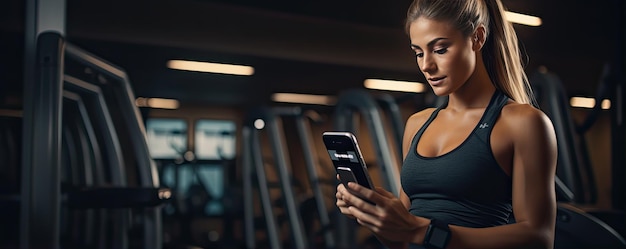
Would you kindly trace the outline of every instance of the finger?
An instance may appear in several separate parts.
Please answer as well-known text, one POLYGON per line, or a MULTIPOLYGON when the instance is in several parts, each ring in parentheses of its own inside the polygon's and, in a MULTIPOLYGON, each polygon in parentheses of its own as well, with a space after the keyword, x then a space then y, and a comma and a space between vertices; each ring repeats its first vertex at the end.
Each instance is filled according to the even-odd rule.
POLYGON ((351 206, 347 208, 350 213, 358 220, 360 224, 366 226, 371 229, 372 227, 376 227, 381 226, 377 223, 379 223, 379 219, 378 218, 359 208, 355 206, 351 206))
POLYGON ((344 204, 344 206, 351 206, 356 205, 360 202, 357 201, 363 201, 357 197, 353 195, 349 195, 351 196, 343 196, 340 201, 342 201, 344 204), (355 202, 356 200, 356 204, 355 202))
POLYGON ((341 209, 344 208, 346 208, 350 206, 348 205, 344 202, 345 201, 340 200, 337 200, 336 202, 336 206, 341 209))
POLYGON ((346 190, 346 188, 344 184, 341 183, 337 185, 337 191, 340 192, 345 192, 346 190))
POLYGON ((358 193, 351 193, 351 191, 346 191, 347 194, 344 195, 342 199, 344 201, 350 206, 355 206, 359 208, 361 210, 371 213, 375 213, 376 211, 375 205, 370 202, 370 200, 363 197, 358 193))
POLYGON ((384 202, 386 198, 382 196, 376 192, 372 190, 355 183, 351 182, 348 185, 348 187, 352 192, 357 193, 361 197, 377 204, 384 202))
POLYGON ((345 188, 341 188, 337 193, 337 200, 339 200, 343 201, 346 205, 347 206, 354 205, 353 201, 356 200, 360 200, 360 199, 345 188))
POLYGON ((361 192, 365 193, 367 192, 371 192, 372 190, 365 187, 357 183, 353 182, 349 182, 347 188, 348 188, 354 191, 361 193, 361 192))

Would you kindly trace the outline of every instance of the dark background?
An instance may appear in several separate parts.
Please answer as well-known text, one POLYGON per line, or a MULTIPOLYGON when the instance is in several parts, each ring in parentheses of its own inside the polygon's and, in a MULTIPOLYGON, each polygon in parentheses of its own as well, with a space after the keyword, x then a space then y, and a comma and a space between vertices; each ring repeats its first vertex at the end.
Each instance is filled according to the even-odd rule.
MULTIPOLYGON (((239 106, 267 102, 272 92, 335 94, 346 88, 360 87, 365 78, 379 78, 418 81, 422 79, 408 46, 409 41, 403 30, 405 12, 411 1, 407 0, 380 1, 329 0, 273 1, 241 0, 165 0, 147 1, 97 0, 91 1, 67 0, 66 36, 68 41, 120 66, 127 71, 137 96, 175 98, 186 104, 239 106), (251 65, 256 69, 254 76, 233 76, 177 71, 165 68, 166 61, 172 59, 185 59, 251 65)), ((504 4, 512 11, 534 15, 543 18, 543 25, 538 28, 514 24, 527 57, 527 73, 532 74, 540 65, 556 73, 563 81, 569 96, 593 96, 596 92, 603 65, 615 58, 622 58, 617 49, 622 42, 623 31, 619 28, 624 5, 618 0, 580 1, 504 0, 504 4)), ((3 79, 4 91, 21 91, 21 61, 23 57, 24 0, 4 0, 0 12, 0 31, 2 35, 3 79)))

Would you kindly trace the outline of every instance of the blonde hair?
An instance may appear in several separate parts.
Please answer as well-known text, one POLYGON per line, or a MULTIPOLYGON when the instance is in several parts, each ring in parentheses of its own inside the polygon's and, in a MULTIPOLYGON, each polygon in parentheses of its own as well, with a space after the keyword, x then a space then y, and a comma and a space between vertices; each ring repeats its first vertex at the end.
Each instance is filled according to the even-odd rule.
POLYGON ((411 24, 420 17, 452 23, 464 36, 471 36, 479 26, 484 25, 486 32, 486 39, 482 50, 483 58, 487 71, 496 88, 518 103, 534 104, 534 98, 522 61, 516 33, 511 23, 504 19, 505 8, 500 0, 414 0, 407 12, 405 27, 407 34, 411 24))

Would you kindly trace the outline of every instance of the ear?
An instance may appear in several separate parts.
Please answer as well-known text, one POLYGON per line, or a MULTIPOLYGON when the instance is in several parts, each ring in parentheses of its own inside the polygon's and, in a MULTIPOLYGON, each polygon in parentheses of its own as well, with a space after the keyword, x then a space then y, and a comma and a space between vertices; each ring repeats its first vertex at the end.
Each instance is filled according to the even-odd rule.
POLYGON ((479 25, 472 36, 472 48, 476 51, 481 50, 484 44, 485 44, 486 36, 486 31, 484 26, 483 25, 479 25))

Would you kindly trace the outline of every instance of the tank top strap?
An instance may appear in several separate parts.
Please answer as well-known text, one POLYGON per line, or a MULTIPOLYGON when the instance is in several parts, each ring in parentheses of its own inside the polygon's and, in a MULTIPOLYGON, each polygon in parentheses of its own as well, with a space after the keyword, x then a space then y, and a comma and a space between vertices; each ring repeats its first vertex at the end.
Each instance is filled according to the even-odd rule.
POLYGON ((489 141, 490 134, 495 123, 500 114, 502 109, 507 103, 510 99, 504 93, 499 90, 496 90, 490 102, 485 111, 481 120, 477 126, 474 131, 479 137, 485 141, 489 141))
POLYGON ((411 143, 410 150, 415 151, 417 147, 417 143, 419 139, 422 135, 425 130, 432 122, 438 114, 440 110, 444 108, 447 104, 448 103, 444 103, 444 104, 437 107, 426 121, 414 136, 411 143))

